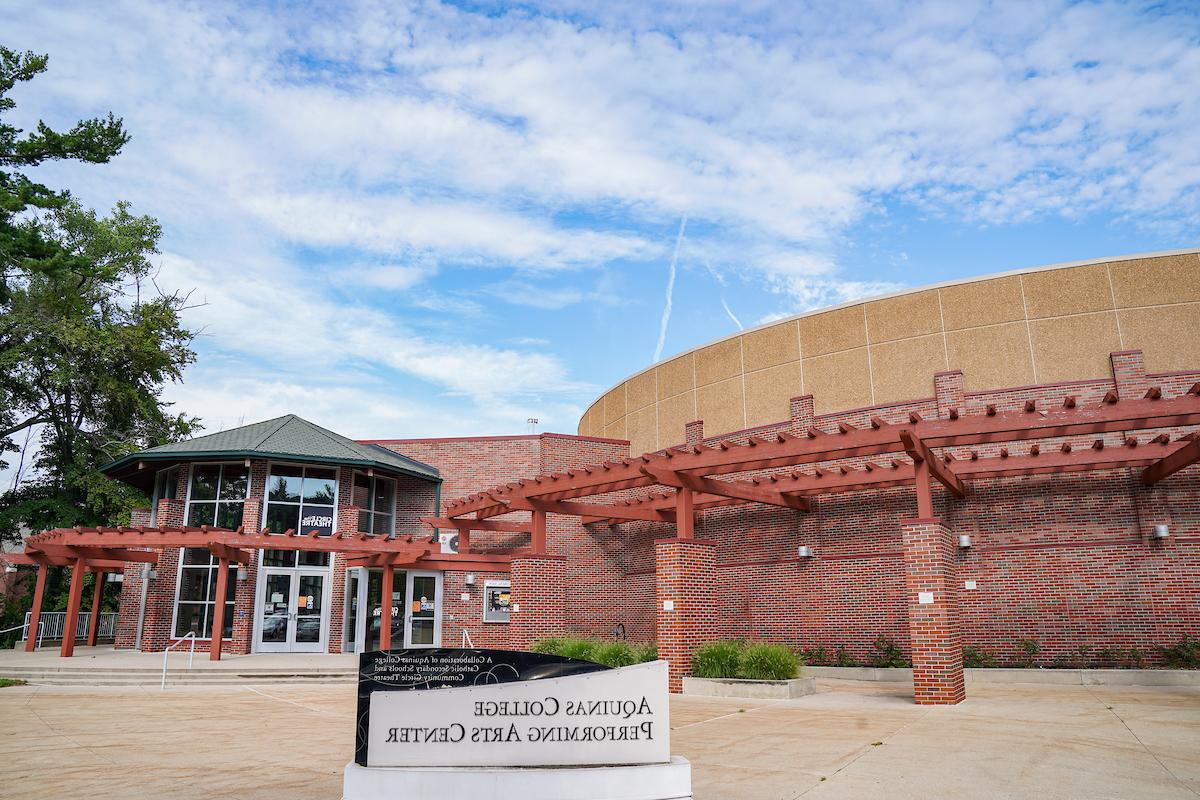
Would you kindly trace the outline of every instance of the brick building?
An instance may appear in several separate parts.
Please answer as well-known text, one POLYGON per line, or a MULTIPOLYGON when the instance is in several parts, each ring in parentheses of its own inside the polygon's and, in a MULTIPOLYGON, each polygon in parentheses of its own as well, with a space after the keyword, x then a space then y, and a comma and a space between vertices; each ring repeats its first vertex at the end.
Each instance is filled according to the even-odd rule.
POLYGON ((1026 658, 1033 642, 1038 662, 1154 660, 1155 648, 1200 632, 1200 388, 1200 254, 1190 251, 1045 268, 918 290, 786 319, 688 352, 631 376, 598 399, 580 421, 579 434, 354 441, 291 416, 140 453, 109 466, 108 474, 148 490, 155 501, 129 531, 56 531, 32 538, 25 561, 124 573, 116 646, 158 650, 192 632, 206 649, 218 620, 225 631, 225 652, 295 650, 342 653, 386 646, 521 646, 555 633, 619 635, 657 644, 677 688, 695 645, 714 638, 750 638, 869 657, 877 637, 887 637, 914 663, 917 702, 952 703, 963 697, 962 647, 970 646, 1007 662, 1026 658))

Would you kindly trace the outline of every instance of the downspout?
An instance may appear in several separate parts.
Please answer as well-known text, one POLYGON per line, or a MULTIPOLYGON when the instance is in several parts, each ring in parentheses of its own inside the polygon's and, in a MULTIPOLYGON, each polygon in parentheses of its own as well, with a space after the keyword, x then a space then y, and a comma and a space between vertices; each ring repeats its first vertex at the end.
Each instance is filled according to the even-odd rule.
MULTIPOLYGON (((441 511, 441 488, 442 484, 440 478, 435 484, 435 501, 434 516, 436 517, 440 515, 441 511)), ((440 529, 434 527, 434 534, 435 539, 439 544, 440 549, 440 529)))

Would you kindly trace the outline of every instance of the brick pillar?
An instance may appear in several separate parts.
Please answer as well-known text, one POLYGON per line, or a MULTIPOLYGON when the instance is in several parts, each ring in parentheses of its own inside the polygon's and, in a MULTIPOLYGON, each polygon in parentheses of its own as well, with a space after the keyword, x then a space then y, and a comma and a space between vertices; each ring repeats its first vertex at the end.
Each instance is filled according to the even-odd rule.
POLYGON ((958 614, 954 564, 956 545, 951 531, 937 518, 905 520, 901 522, 906 572, 906 593, 914 683, 914 699, 917 704, 930 705, 940 704, 953 705, 966 699, 962 657, 962 640, 958 614))
POLYGON ((537 640, 566 633, 565 596, 566 562, 563 557, 546 555, 527 558, 514 558, 511 563, 511 607, 509 629, 510 646, 516 650, 526 650, 537 640))
POLYGON ((684 427, 685 441, 687 445, 692 446, 699 445, 702 441, 704 437, 704 424, 703 420, 696 420, 685 423, 684 427))
POLYGON ((118 615, 115 630, 114 649, 132 649, 136 642, 142 584, 143 564, 138 562, 125 562, 118 609, 118 615))
POLYGON ((965 387, 963 373, 960 369, 934 373, 934 386, 938 417, 942 419, 949 418, 951 409, 956 409, 961 414, 965 404, 965 387))
POLYGON ((246 571, 247 578, 237 580, 235 592, 232 640, 226 647, 226 652, 233 654, 249 654, 252 650, 257 587, 257 577, 259 561, 259 551, 252 550, 253 557, 248 564, 237 564, 237 572, 246 571))
POLYGON ((1141 399, 1147 390, 1148 386, 1143 354, 1142 350, 1128 350, 1110 353, 1114 382, 1119 398, 1124 400, 1141 399))
POLYGON ((682 688, 682 678, 690 673, 691 655, 699 645, 716 638, 716 609, 713 597, 715 554, 715 543, 705 540, 672 538, 656 540, 655 544, 656 566, 656 619, 658 655, 669 662, 669 690, 678 693, 682 688))
POLYGON ((815 410, 813 395, 791 397, 789 402, 790 412, 789 417, 791 430, 799 432, 806 430, 814 424, 815 410))
MULTIPOLYGON (((143 652, 162 652, 173 635, 172 626, 177 578, 182 550, 178 548, 163 548, 157 564, 152 567, 155 577, 150 581, 147 596, 141 648, 143 652)), ((163 503, 173 502, 164 499, 163 503)))
MULTIPOLYGON (((342 553, 333 553, 332 558, 332 568, 330 576, 331 586, 327 652, 337 654, 342 653, 344 632, 345 596, 347 580, 346 559, 342 553)), ((449 606, 444 597, 443 606, 449 606)))

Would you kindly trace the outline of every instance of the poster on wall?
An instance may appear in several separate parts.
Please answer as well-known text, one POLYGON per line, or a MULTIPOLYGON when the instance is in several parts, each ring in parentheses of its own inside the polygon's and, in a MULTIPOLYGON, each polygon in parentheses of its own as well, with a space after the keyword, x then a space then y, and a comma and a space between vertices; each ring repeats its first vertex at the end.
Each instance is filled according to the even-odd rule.
POLYGON ((300 521, 300 534, 306 535, 316 530, 319 536, 329 536, 333 535, 334 519, 332 508, 325 506, 312 507, 304 505, 301 510, 300 521))
POLYGON ((506 581, 489 581, 485 583, 484 596, 484 622, 509 623, 511 606, 511 594, 510 583, 506 581))

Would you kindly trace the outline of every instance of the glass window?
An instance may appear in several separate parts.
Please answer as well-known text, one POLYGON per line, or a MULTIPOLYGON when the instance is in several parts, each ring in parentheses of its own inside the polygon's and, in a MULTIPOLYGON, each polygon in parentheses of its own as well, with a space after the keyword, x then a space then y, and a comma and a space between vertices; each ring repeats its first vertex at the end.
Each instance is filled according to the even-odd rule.
POLYGON ((292 531, 306 534, 315 529, 322 537, 334 534, 337 493, 336 470, 327 468, 293 466, 272 464, 268 483, 266 526, 271 533, 281 534, 292 531))
MULTIPOLYGON (((177 639, 194 631, 199 638, 211 638, 217 579, 218 560, 207 550, 200 548, 184 548, 176 600, 176 619, 174 635, 177 639)), ((236 587, 236 564, 230 564, 228 577, 222 638, 232 638, 236 587)))
POLYGON ((394 531, 395 481, 385 478, 356 473, 353 495, 354 504, 359 508, 359 532, 381 535, 391 535, 394 531))
POLYGON ((303 479, 303 470, 299 467, 292 467, 281 465, 273 465, 270 473, 268 499, 272 501, 295 503, 299 503, 301 498, 301 487, 303 479))
POLYGON ((242 465, 193 465, 190 484, 186 524, 190 526, 208 525, 234 530, 242 524, 244 501, 248 492, 248 467, 242 465))

